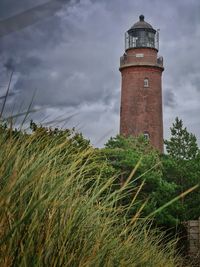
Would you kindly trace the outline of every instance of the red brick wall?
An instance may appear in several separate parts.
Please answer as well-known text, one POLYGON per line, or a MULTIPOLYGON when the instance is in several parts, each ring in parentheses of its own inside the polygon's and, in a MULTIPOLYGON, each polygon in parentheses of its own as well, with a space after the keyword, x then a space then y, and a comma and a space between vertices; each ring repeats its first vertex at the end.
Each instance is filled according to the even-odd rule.
POLYGON ((138 63, 138 64, 146 62, 154 64, 158 63, 157 62, 157 50, 152 48, 137 48, 133 49, 128 49, 126 52, 130 62, 138 63), (142 54, 145 56, 143 57, 136 57, 137 54, 142 54))
POLYGON ((143 133, 148 132, 150 136, 150 141, 153 146, 161 152, 163 152, 163 130, 162 107, 162 98, 161 77, 163 69, 156 66, 157 58, 157 51, 153 49, 132 49, 127 51, 129 56, 131 52, 132 56, 128 67, 125 66, 120 68, 122 76, 121 104, 120 125, 120 133, 126 136, 131 135, 136 136, 143 133), (133 55, 137 53, 143 53, 145 57, 139 58, 135 58, 133 55), (149 79, 149 87, 144 87, 144 81, 145 77, 149 79), (143 61, 144 66, 140 64, 137 66, 134 64, 139 60, 143 61), (153 66, 146 66, 145 63, 149 62, 153 66), (130 66, 131 61, 134 66, 130 66))

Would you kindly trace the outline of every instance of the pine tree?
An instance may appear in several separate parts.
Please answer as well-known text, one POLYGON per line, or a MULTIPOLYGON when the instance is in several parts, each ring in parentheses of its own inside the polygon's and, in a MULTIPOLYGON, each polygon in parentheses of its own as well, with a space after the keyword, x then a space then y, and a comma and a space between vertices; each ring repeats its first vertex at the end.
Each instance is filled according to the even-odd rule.
POLYGON ((183 127, 183 123, 181 119, 179 120, 176 116, 175 122, 170 129, 171 131, 171 136, 170 140, 165 140, 164 143, 165 143, 168 154, 176 159, 183 159, 187 160, 196 158, 196 157, 198 153, 198 149, 197 140, 194 134, 188 132, 186 127, 183 127))

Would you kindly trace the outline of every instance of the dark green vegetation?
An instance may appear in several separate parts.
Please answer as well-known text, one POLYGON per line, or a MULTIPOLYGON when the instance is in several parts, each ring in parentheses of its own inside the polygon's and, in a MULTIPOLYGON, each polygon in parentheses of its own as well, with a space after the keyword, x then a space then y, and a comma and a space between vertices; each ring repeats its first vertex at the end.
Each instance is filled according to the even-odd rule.
MULTIPOLYGON (((136 189, 144 180, 144 184, 137 198, 139 205, 148 199, 148 201, 143 209, 142 214, 146 216, 176 197, 191 188, 200 183, 200 153, 195 136, 187 131, 183 126, 182 121, 177 118, 171 129, 171 137, 169 141, 165 141, 167 153, 167 155, 160 155, 149 145, 148 141, 141 136, 137 138, 130 137, 126 138, 119 136, 110 139, 106 145, 104 151, 108 159, 111 164, 119 174, 122 184, 131 172, 134 166, 141 161, 132 181, 136 189)), ((177 227, 181 222, 192 219, 197 219, 200 215, 200 189, 196 188, 192 193, 182 197, 171 205, 155 214, 155 221, 157 225, 167 228, 172 227, 177 227)), ((135 212, 135 205, 132 210, 135 212)))
MULTIPOLYGON (((163 176, 167 181, 171 183, 175 183, 176 187, 176 194, 180 194, 189 188, 195 185, 200 185, 200 151, 198 147, 196 137, 192 134, 188 132, 186 128, 183 127, 183 122, 177 118, 171 129, 171 139, 165 142, 168 155, 164 155, 162 159, 163 165, 163 176)), ((200 186, 195 191, 180 200, 179 207, 177 211, 177 217, 180 221, 184 221, 198 219, 200 215, 200 186)))
POLYGON ((153 224, 169 227, 174 226, 184 219, 199 217, 199 206, 191 204, 196 201, 195 195, 199 193, 198 189, 185 197, 178 200, 164 209, 161 207, 176 197, 198 183, 199 161, 199 153, 197 148, 194 157, 186 158, 182 157, 177 158, 170 154, 163 156, 158 155, 142 137, 136 138, 125 138, 118 136, 109 140, 104 149, 95 149, 81 135, 69 130, 60 130, 41 127, 31 122, 31 133, 26 133, 1 124, 0 129, 0 200, 1 204, 0 215, 0 243, 0 266, 122 266, 144 266, 148 267, 165 266, 182 266, 180 260, 175 254, 175 242, 167 243, 163 234, 156 232, 155 227, 150 229, 152 223, 149 219, 153 218, 153 224), (154 212, 154 217, 146 218, 154 212))

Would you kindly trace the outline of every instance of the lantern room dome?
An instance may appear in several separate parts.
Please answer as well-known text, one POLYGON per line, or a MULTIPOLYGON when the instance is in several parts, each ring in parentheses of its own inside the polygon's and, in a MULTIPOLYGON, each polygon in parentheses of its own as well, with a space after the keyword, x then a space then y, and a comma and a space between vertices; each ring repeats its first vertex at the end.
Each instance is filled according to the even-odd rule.
POLYGON ((153 29, 153 28, 150 24, 145 21, 144 20, 144 15, 140 15, 139 17, 139 21, 134 24, 131 28, 132 29, 153 29))

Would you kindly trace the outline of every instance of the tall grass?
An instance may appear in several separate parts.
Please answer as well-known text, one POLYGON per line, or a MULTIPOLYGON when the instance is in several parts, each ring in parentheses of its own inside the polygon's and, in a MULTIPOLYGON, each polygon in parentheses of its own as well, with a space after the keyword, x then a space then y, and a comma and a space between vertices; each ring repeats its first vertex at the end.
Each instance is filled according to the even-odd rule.
POLYGON ((123 189, 112 191, 111 186, 116 179, 109 173, 106 161, 99 157, 95 150, 91 147, 78 144, 74 139, 61 134, 54 138, 42 131, 37 131, 33 134, 29 135, 21 133, 15 133, 11 130, 4 130, 0 127, 0 203, 1 207, 0 212, 0 236, 1 240, 0 255, 0 266, 39 266, 71 266, 92 266, 96 267, 109 266, 166 267, 181 266, 179 260, 175 255, 173 243, 162 246, 162 236, 150 230, 147 223, 133 217, 129 222, 124 217, 126 210, 118 205, 120 199, 124 193, 123 189))

